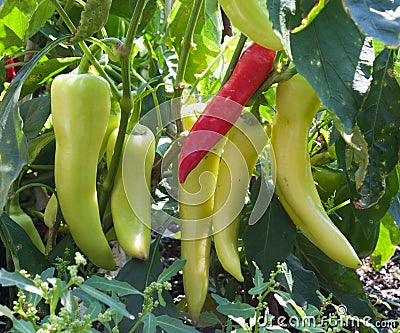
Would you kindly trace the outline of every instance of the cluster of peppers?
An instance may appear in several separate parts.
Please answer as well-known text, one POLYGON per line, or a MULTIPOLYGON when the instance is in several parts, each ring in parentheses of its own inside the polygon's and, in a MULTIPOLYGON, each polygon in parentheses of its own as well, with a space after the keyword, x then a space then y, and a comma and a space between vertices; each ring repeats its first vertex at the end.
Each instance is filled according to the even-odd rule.
MULTIPOLYGON (((182 225, 182 258, 187 259, 183 271, 183 281, 189 312, 193 321, 197 322, 207 294, 211 233, 208 229, 214 229, 214 242, 218 258, 224 269, 239 281, 243 281, 238 250, 238 216, 231 213, 237 207, 242 207, 251 175, 259 155, 268 140, 265 131, 259 132, 256 124, 251 124, 249 113, 240 114, 247 100, 267 77, 273 66, 275 52, 253 43, 242 55, 230 79, 208 105, 192 128, 183 145, 179 162, 180 199, 181 203, 180 210, 181 218, 193 222, 182 225), (201 190, 211 195, 197 204, 186 205, 185 200, 190 201, 190 195, 196 194, 201 190), (217 182, 201 182, 202 173, 212 173, 215 177, 217 182), (240 89, 240 97, 236 94, 240 89), (207 130, 211 132, 202 135, 207 130)), ((308 151, 308 135, 313 120, 320 106, 320 102, 316 93, 306 79, 298 73, 288 80, 277 84, 276 99, 276 111, 270 135, 276 187, 276 191, 284 208, 292 220, 307 238, 329 257, 338 263, 351 268, 361 267, 361 262, 351 244, 331 220, 324 209, 314 181, 308 151)))
MULTIPOLYGON (((118 132, 119 114, 112 112, 110 86, 104 79, 92 74, 64 74, 59 76, 52 82, 51 93, 51 108, 54 131, 56 141, 55 172, 56 200, 54 195, 50 200, 45 211, 45 222, 49 225, 53 224, 58 206, 73 238, 80 250, 95 264, 107 270, 115 270, 116 266, 111 249, 103 230, 99 212, 97 189, 97 165, 106 151, 108 165, 110 164, 118 132)), ((137 124, 130 133, 125 134, 123 155, 120 159, 111 195, 110 205, 115 233, 121 247, 127 255, 144 260, 148 258, 151 238, 150 220, 151 204, 149 191, 152 166, 155 158, 155 139, 151 130, 144 126, 137 124), (124 165, 129 167, 132 177, 123 183, 122 172, 124 165), (132 192, 141 195, 127 195, 132 192)))
MULTIPOLYGON (((180 154, 178 174, 181 227, 181 255, 186 261, 183 271, 183 283, 190 316, 195 324, 198 320, 208 291, 210 249, 212 233, 217 254, 223 268, 239 281, 243 281, 238 250, 239 207, 243 207, 248 185, 258 158, 268 139, 263 127, 248 113, 241 113, 247 101, 267 78, 273 68, 276 51, 284 48, 274 32, 265 11, 256 17, 258 24, 248 25, 248 10, 261 8, 258 0, 218 1, 235 25, 254 41, 243 53, 230 78, 191 127, 180 154), (211 181, 201 181, 204 175, 212 176, 211 181), (257 25, 257 32, 251 29, 257 25)), ((109 113, 112 108, 109 84, 101 77, 90 74, 67 74, 56 77, 51 88, 51 103, 53 124, 56 141, 55 174, 56 196, 52 195, 45 212, 45 221, 50 227, 54 222, 58 206, 77 245, 94 264, 111 271, 117 268, 109 245, 103 231, 99 213, 97 190, 97 164, 106 151, 108 165, 111 160, 118 132, 119 114, 109 113)), ((333 260, 347 267, 358 268, 361 263, 352 246, 327 215, 315 186, 307 148, 308 133, 314 117, 320 106, 319 98, 304 77, 296 73, 290 80, 278 84, 276 95, 276 112, 270 136, 275 165, 276 191, 285 210, 303 234, 333 260), (296 109, 293 108, 293 100, 297 101, 296 109)), ((149 255, 151 223, 150 198, 150 181, 155 152, 153 132, 141 125, 137 125, 132 132, 125 135, 124 156, 120 160, 111 196, 110 204, 116 236, 122 248, 128 255, 145 260, 149 255), (130 180, 123 180, 123 167, 129 167, 130 180)), ((34 242, 43 253, 43 244, 34 242)))

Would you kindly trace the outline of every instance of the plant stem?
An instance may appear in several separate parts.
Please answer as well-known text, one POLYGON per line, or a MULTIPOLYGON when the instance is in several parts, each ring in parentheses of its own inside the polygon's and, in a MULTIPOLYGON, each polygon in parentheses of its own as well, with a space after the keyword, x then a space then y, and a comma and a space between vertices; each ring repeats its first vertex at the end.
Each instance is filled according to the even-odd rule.
MULTIPOLYGON (((102 77, 107 80, 110 85, 111 91, 114 99, 118 101, 120 100, 119 92, 113 81, 107 75, 102 67, 97 60, 90 51, 89 47, 88 47, 84 41, 78 43, 85 55, 95 68, 102 77)), ((73 33, 75 32, 76 28, 73 23, 64 9, 57 0, 50 0, 54 6, 64 22, 67 26, 69 30, 73 33)))
MULTIPOLYGON (((108 172, 104 181, 99 201, 100 216, 103 218, 104 214, 111 192, 121 156, 126 132, 133 105, 130 84, 130 65, 133 43, 143 12, 148 0, 138 0, 131 19, 124 44, 119 49, 121 60, 122 81, 123 89, 122 98, 119 100, 121 108, 121 116, 118 134, 115 145, 113 154, 108 172)), ((140 116, 140 108, 137 108, 137 112, 140 116)), ((136 114, 132 116, 139 118, 136 114)))
POLYGON ((218 62, 225 52, 230 43, 235 39, 235 37, 230 39, 223 45, 222 46, 221 50, 218 54, 204 71, 198 75, 196 75, 196 79, 190 90, 190 91, 185 101, 185 104, 189 99, 190 97, 193 93, 196 88, 196 87, 200 81, 204 79, 209 73, 217 62, 218 62))
POLYGON ((194 0, 193 5, 184 37, 182 42, 181 49, 179 56, 179 62, 174 87, 174 98, 180 98, 183 90, 182 83, 186 69, 187 64, 190 52, 190 50, 193 46, 193 38, 194 32, 198 19, 202 5, 204 0, 194 0))
MULTIPOLYGON (((180 99, 184 88, 183 89, 182 83, 186 69, 189 57, 190 50, 193 46, 193 37, 195 28, 197 23, 201 8, 203 4, 204 0, 194 0, 193 5, 187 25, 185 34, 182 42, 181 49, 179 56, 179 60, 177 72, 174 84, 174 98, 173 102, 177 104, 180 103, 180 99)), ((184 128, 179 114, 174 114, 173 117, 175 120, 177 128, 177 135, 183 132, 184 128)), ((181 109, 177 105, 172 108, 176 112, 181 109)))
POLYGON ((241 34, 237 45, 229 65, 223 80, 222 81, 221 85, 223 85, 227 82, 231 75, 239 59, 247 38, 245 35, 241 34))

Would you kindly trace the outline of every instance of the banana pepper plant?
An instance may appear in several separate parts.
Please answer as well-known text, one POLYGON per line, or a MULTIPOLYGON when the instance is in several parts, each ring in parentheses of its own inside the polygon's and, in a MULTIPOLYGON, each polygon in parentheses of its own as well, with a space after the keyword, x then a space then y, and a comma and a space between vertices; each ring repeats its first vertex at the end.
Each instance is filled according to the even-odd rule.
POLYGON ((355 270, 368 264, 368 256, 375 267, 382 267, 395 251, 400 234, 394 219, 398 218, 399 123, 398 32, 383 13, 399 11, 390 4, 365 11, 351 1, 318 1, 314 6, 306 2, 218 0, 170 1, 141 0, 133 1, 33 1, 30 11, 18 0, 5 0, 0 7, 0 30, 5 36, 1 50, 0 161, 0 193, 4 214, 0 216, 0 238, 6 251, 3 267, 39 273, 51 266, 67 275, 56 258, 74 249, 82 252, 91 264, 79 273, 92 279, 82 287, 113 309, 119 309, 129 321, 113 316, 113 327, 103 324, 105 330, 126 332, 145 331, 196 332, 196 327, 213 326, 224 331, 237 330, 234 317, 244 330, 258 332, 265 328, 253 326, 265 307, 274 315, 288 311, 288 304, 308 315, 311 306, 320 307, 315 291, 333 295, 334 304, 342 302, 353 316, 374 316, 373 307, 364 292, 355 270), (100 274, 114 275, 119 284, 117 295, 128 299, 124 305, 115 305, 115 295, 99 295, 96 280, 100 274), (172 273, 158 273, 170 262, 160 255, 171 255, 161 246, 169 242, 177 263, 172 273), (182 115, 183 105, 195 107, 207 95, 211 95, 202 111, 182 115), (167 279, 176 279, 172 293, 179 289, 183 297, 172 300, 167 279), (137 308, 138 298, 144 298, 143 309, 137 308), (171 160, 177 162, 172 167, 163 168, 171 160), (123 281, 136 286, 134 292, 123 281), (250 220, 257 209, 257 221, 250 220), (260 305, 253 307, 256 297, 260 305))

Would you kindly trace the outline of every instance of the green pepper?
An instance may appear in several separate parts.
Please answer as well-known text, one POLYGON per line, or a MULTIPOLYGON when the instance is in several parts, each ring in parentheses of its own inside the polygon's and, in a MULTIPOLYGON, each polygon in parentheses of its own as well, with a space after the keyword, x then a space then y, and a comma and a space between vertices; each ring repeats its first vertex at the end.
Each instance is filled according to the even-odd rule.
POLYGON ((106 80, 92 74, 65 74, 55 77, 51 89, 51 109, 56 143, 55 166, 55 183, 60 209, 72 236, 80 250, 95 264, 105 269, 112 270, 117 269, 110 247, 103 232, 98 207, 96 183, 97 167, 101 146, 106 130, 110 112, 111 104, 110 88, 106 80))
POLYGON ((213 212, 214 198, 214 194, 221 152, 225 140, 220 140, 200 161, 197 165, 186 178, 184 182, 179 184, 179 210, 181 222, 181 258, 186 260, 186 264, 183 268, 183 285, 190 316, 194 324, 197 324, 208 292, 209 270, 209 262, 211 242, 211 219, 213 212))
MULTIPOLYGON (((120 160, 113 187, 111 194, 111 210, 116 237, 121 247, 127 254, 136 258, 144 260, 148 259, 150 246, 151 234, 151 199, 150 190, 151 172, 155 156, 155 139, 151 130, 144 126, 137 124, 131 134, 126 135, 124 145, 123 154, 120 160)), ((107 148, 107 164, 110 165, 118 132, 116 128, 110 135, 107 148)))
POLYGON ((112 104, 109 116, 107 127, 102 143, 99 156, 99 160, 101 159, 106 151, 108 143, 109 138, 111 134, 114 130, 118 128, 120 121, 121 115, 121 111, 120 106, 118 102, 114 101, 112 104))
POLYGON ((312 177, 310 159, 308 151, 308 137, 310 128, 315 115, 320 107, 320 102, 317 95, 306 79, 298 73, 289 80, 278 84, 276 95, 276 114, 272 125, 271 140, 273 151, 273 156, 276 166, 276 191, 283 206, 292 220, 307 238, 333 260, 347 267, 356 268, 361 267, 361 262, 351 244, 331 220, 327 214, 322 204, 312 177))
POLYGON ((245 35, 258 44, 266 48, 273 50, 282 50, 283 46, 279 38, 275 33, 273 29, 272 24, 269 20, 269 15, 265 0, 218 0, 218 1, 225 13, 235 26, 245 35))
POLYGON ((378 240, 380 223, 377 223, 371 230, 370 234, 366 235, 363 229, 361 221, 354 214, 355 207, 350 201, 351 195, 348 183, 347 184, 346 173, 342 170, 324 166, 313 168, 313 177, 316 183, 318 192, 323 202, 327 202, 330 198, 334 200, 329 205, 338 208, 330 212, 330 218, 346 237, 350 241, 359 257, 364 258, 370 255, 373 251, 378 240))
POLYGON ((224 269, 238 280, 242 282, 244 280, 241 270, 240 259, 238 251, 238 237, 240 221, 240 212, 244 205, 249 182, 259 155, 266 144, 268 138, 262 126, 251 113, 244 113, 239 118, 227 135, 228 140, 225 145, 218 173, 217 183, 214 198, 214 212, 212 220, 213 227, 215 248, 220 262, 224 269))
POLYGON ((47 203, 44 213, 44 217, 43 218, 45 225, 49 228, 53 227, 54 223, 56 222, 56 218, 58 209, 58 203, 57 198, 55 194, 52 194, 48 202, 47 203))
MULTIPOLYGON (((99 155, 99 161, 101 160, 106 150, 108 140, 110 135, 118 126, 120 121, 121 113, 119 103, 114 101, 111 108, 110 112, 106 131, 102 141, 101 147, 99 155)), ((44 214, 44 222, 47 227, 51 228, 55 222, 58 208, 58 203, 55 194, 52 194, 46 206, 44 214)))
POLYGON ((16 195, 11 199, 8 211, 9 217, 21 227, 23 228, 32 241, 33 243, 40 252, 45 253, 45 247, 42 240, 40 235, 33 222, 31 218, 21 207, 19 201, 19 195, 16 195))

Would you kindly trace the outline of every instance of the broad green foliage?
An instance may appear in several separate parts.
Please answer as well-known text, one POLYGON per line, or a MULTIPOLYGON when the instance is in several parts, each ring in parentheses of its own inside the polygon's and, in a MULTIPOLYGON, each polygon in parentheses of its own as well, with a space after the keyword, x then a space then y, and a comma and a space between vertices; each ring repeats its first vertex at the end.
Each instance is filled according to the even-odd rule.
MULTIPOLYGON (((244 48, 252 43, 232 24, 233 37, 225 35, 230 20, 223 16, 218 0, 86 0, 0 0, 0 267, 0 287, 15 289, 14 305, 0 304, 0 314, 12 327, 10 332, 48 333, 52 324, 60 330, 68 328, 73 332, 197 332, 201 328, 218 332, 256 333, 301 331, 326 332, 333 328, 322 316, 329 314, 347 321, 357 320, 359 332, 378 332, 378 328, 369 325, 362 318, 380 319, 356 272, 332 261, 297 229, 272 188, 273 178, 272 152, 268 144, 254 171, 241 215, 237 250, 244 282, 239 282, 224 270, 218 258, 213 238, 211 244, 207 297, 197 327, 193 327, 181 286, 186 261, 162 256, 180 256, 180 227, 170 222, 179 219, 176 172, 177 148, 184 136, 178 115, 177 101, 204 102, 217 93, 234 68, 244 48), (151 182, 153 206, 152 219, 164 236, 153 234, 148 261, 131 258, 123 261, 114 277, 74 253, 79 250, 60 209, 55 213, 53 225, 44 226, 43 213, 49 198, 57 189, 54 182, 55 142, 51 112, 50 86, 58 75, 72 72, 78 74, 87 72, 104 77, 110 85, 112 105, 119 115, 110 126, 119 125, 122 133, 136 125, 138 120, 154 132, 156 149, 151 182), (37 250, 27 233, 10 218, 10 201, 17 199, 22 211, 31 218, 46 247, 44 254, 37 250), (277 325, 279 314, 283 322, 277 325)), ((309 133, 308 147, 315 184, 329 218, 347 238, 364 264, 367 257, 372 269, 381 269, 392 257, 400 243, 400 194, 399 190, 400 124, 400 56, 399 51, 400 1, 357 0, 266 0, 270 22, 285 48, 276 53, 273 72, 245 106, 258 120, 269 135, 274 121, 277 83, 288 80, 297 72, 306 78, 320 98, 321 105, 309 133), (338 178, 322 179, 315 174, 322 169, 334 171, 338 178)), ((102 149, 96 171, 98 201, 104 234, 109 245, 118 244, 108 204, 107 191, 113 187, 113 169, 102 149)), ((334 328, 338 331, 351 330, 344 325, 334 328)), ((121 158, 122 152, 111 158, 121 158)))
POLYGON ((399 33, 400 29, 400 14, 398 9, 399 1, 386 1, 370 0, 366 1, 346 0, 344 2, 351 16, 355 22, 363 32, 372 37, 375 38, 388 46, 399 47, 400 45, 400 37, 399 33))

